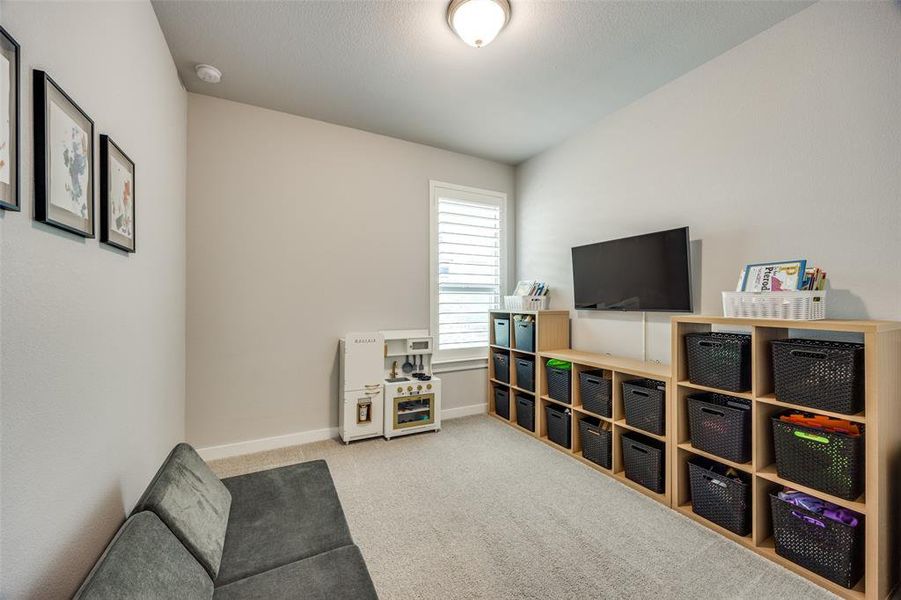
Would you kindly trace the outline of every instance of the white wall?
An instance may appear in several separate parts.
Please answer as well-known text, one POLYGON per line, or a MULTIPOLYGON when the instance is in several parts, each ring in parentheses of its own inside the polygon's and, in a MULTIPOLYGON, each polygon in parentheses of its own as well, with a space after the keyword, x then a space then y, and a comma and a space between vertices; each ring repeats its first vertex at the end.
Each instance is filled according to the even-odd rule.
MULTIPOLYGON (((435 179, 513 194, 513 168, 438 149, 228 101, 189 94, 188 204, 187 437, 198 448, 337 427, 337 350, 339 337, 352 330, 429 328, 429 179, 435 179)), ((444 374, 445 408, 484 403, 484 370, 444 374)))
MULTIPOLYGON (((547 279, 553 288, 552 308, 572 308, 571 246, 685 225, 701 243, 701 294, 695 309, 706 314, 722 314, 720 291, 733 289, 741 266, 749 262, 805 257, 827 269, 831 283, 827 312, 833 317, 901 319, 901 107, 901 4, 828 2, 816 4, 608 117, 582 133, 520 166, 517 172, 517 276, 547 279)), ((573 344, 577 348, 635 356, 641 355, 640 314, 573 312, 573 344)), ((669 361, 669 315, 649 315, 649 358, 669 361)))
POLYGON ((9 598, 70 598, 170 449, 184 434, 185 202, 186 97, 150 3, 76 3, 2 2, 2 25, 22 44, 21 151, 22 212, 0 214, 2 265, 0 269, 0 308, 2 312, 2 442, 0 530, 0 597, 9 598), (32 68, 46 69, 95 121, 97 133, 110 133, 136 163, 137 254, 129 255, 33 221, 32 68))

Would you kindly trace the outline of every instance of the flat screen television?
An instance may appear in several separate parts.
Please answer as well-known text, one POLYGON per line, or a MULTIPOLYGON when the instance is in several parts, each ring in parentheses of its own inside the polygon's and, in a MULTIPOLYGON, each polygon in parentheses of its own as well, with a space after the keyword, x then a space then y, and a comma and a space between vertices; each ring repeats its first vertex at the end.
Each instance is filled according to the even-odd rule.
POLYGON ((674 229, 586 245, 572 248, 572 255, 575 309, 592 310, 686 312, 692 312, 689 228, 674 229))

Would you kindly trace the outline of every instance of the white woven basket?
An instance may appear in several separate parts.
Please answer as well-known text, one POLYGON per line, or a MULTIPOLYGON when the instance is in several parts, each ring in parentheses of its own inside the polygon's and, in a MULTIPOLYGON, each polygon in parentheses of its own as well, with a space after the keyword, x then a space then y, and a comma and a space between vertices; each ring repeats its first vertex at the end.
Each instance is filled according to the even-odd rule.
POLYGON ((821 320, 826 318, 825 311, 825 291, 780 291, 778 292, 722 292, 724 316, 729 317, 794 320, 821 320))
POLYGON ((504 296, 504 305, 506 310, 547 310, 549 303, 549 296, 504 296))

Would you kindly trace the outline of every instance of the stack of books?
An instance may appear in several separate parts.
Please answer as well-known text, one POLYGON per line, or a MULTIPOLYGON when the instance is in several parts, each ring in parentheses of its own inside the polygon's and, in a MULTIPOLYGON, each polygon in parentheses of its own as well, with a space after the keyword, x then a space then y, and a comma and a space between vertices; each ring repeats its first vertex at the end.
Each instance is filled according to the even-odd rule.
POLYGON ((534 280, 521 280, 518 283, 513 293, 514 296, 546 296, 549 291, 549 287, 545 282, 534 280))
POLYGON ((816 291, 820 291, 825 289, 827 273, 818 267, 810 268, 809 266, 805 271, 805 277, 800 290, 816 291))

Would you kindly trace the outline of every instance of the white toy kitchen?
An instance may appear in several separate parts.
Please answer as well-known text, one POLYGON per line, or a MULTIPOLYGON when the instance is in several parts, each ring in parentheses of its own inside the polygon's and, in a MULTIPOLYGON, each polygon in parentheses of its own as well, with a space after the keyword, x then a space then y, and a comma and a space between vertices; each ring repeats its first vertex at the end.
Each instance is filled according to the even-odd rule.
POLYGON ((433 340, 427 330, 391 330, 377 332, 348 334, 341 342, 340 361, 341 393, 339 400, 339 434, 345 443, 381 435, 387 439, 419 432, 440 430, 441 392, 441 380, 432 375, 433 340))

